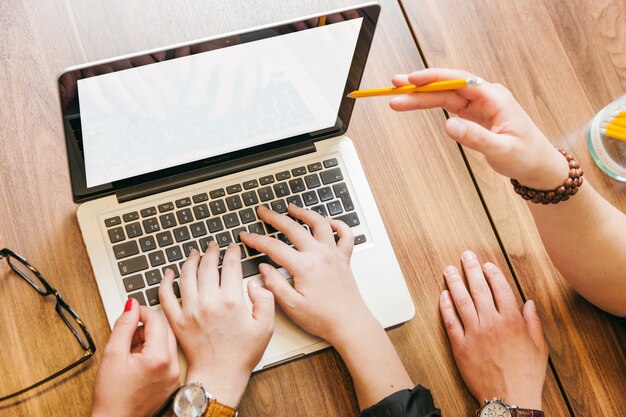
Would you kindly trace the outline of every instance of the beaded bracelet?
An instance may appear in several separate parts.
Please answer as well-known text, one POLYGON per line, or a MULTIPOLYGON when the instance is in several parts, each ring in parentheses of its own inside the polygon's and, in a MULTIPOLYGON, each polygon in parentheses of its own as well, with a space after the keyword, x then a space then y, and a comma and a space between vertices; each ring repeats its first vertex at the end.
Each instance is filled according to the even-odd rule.
POLYGON ((521 185, 517 180, 511 179, 515 192, 521 196, 525 200, 538 204, 555 204, 561 201, 565 201, 578 192, 578 188, 583 184, 583 171, 579 164, 571 154, 559 148, 555 148, 567 159, 570 168, 568 178, 564 181, 563 185, 553 190, 538 190, 521 185))

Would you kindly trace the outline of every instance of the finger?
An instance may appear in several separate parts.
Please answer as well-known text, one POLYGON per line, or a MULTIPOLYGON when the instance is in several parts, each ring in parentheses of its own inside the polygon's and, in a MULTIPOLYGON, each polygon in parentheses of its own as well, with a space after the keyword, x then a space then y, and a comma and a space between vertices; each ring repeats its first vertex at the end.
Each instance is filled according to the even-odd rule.
POLYGON ((477 76, 464 70, 441 68, 426 68, 426 69, 415 71, 407 75, 407 78, 409 83, 419 86, 438 81, 474 78, 477 76))
MULTIPOLYGON (((222 266, 220 288, 228 294, 234 295, 239 294, 243 294, 242 289, 242 279, 243 281, 241 262, 241 250, 240 246, 234 243, 230 243, 224 255, 222 266)), ((242 301, 243 303, 243 296, 235 298, 242 301)))
POLYGON ((348 257, 351 257, 353 251, 354 245, 354 235, 351 230, 351 229, 345 222, 338 220, 331 220, 330 223, 331 229, 336 232, 339 238, 336 244, 337 248, 348 257))
POLYGON ((169 355, 173 365, 178 371, 179 365, 177 358, 178 354, 177 343, 175 336, 171 327, 168 324, 167 329, 167 344, 169 355))
POLYGON ((483 267, 485 275, 493 294, 498 311, 503 315, 512 314, 519 314, 519 312, 516 299, 510 285, 499 268, 491 262, 487 262, 483 267))
POLYGON ((172 324, 178 322, 182 313, 180 305, 173 289, 173 285, 175 274, 169 267, 165 272, 159 287, 159 299, 164 313, 168 321, 172 324))
POLYGON ((318 242, 329 245, 334 245, 335 243, 334 238, 329 219, 322 216, 318 213, 314 211, 298 207, 294 205, 290 205, 289 210, 290 215, 308 225, 313 230, 313 235, 318 242))
POLYGON ((466 287, 458 270, 453 266, 448 266, 444 271, 445 279, 451 295, 464 327, 466 331, 477 327, 478 323, 478 315, 471 297, 466 287))
POLYGON ((449 338, 453 347, 460 343, 464 337, 464 330, 453 303, 448 290, 444 290, 441 294, 439 303, 440 311, 445 328, 449 338))
POLYGON ((107 349, 120 355, 129 354, 135 333, 136 333, 140 318, 139 305, 135 299, 129 297, 125 310, 116 322, 113 328, 107 345, 107 349), (130 310, 126 311, 127 307, 130 310))
POLYGON ((392 83, 393 83, 395 87, 399 87, 410 84, 408 80, 408 74, 397 74, 392 77, 392 83))
POLYGON ((528 300, 525 304, 523 308, 523 317, 528 329, 531 336, 536 346, 547 352, 547 346, 544 335, 543 327, 540 319, 536 311, 536 306, 533 300, 528 300))
MULTIPOLYGON (((287 216, 275 212, 264 206, 259 206, 257 211, 261 219, 281 232, 300 250, 306 250, 311 248, 315 245, 315 241, 307 231, 299 224, 287 216)), ((298 207, 289 203, 288 210, 291 215, 293 209, 292 207, 298 207)))
POLYGON ((181 268, 180 285, 181 293, 182 309, 188 309, 186 308, 194 309, 197 304, 198 281, 197 276, 198 265, 200 258, 200 254, 196 249, 192 249, 187 259, 184 263, 181 268))
POLYGON ((275 312, 274 303, 274 297, 271 291, 259 285, 258 281, 250 280, 248 283, 248 295, 252 304, 252 316, 256 321, 269 328, 273 328, 275 312))
POLYGON ((492 154, 501 152, 503 147, 511 142, 506 135, 501 135, 494 133, 475 122, 457 117, 452 117, 446 121, 445 128, 448 135, 457 142, 469 148, 480 152, 487 156, 492 154))
POLYGON ((149 307, 141 306, 140 309, 140 320, 142 321, 145 332, 145 340, 142 352, 159 353, 168 345, 168 335, 167 331, 169 326, 164 316, 160 312, 150 309, 149 307))
POLYGON ((295 290, 278 270, 270 265, 261 263, 259 266, 260 273, 265 283, 266 288, 271 291, 276 301, 287 314, 293 311, 302 299, 302 295, 295 290))
POLYGON ((216 294, 219 289, 220 283, 219 285, 220 279, 218 270, 220 253, 218 244, 212 240, 208 245, 205 254, 201 259, 198 268, 198 295, 203 299, 207 299, 216 294))
POLYGON ((288 245, 277 239, 268 236, 245 232, 240 232, 240 238, 244 243, 260 252, 267 254, 273 261, 281 265, 291 272, 298 270, 300 254, 288 245))
POLYGON ((495 306, 489 285, 488 285, 477 257, 472 251, 466 250, 462 255, 462 261, 465 274, 467 278, 470 293, 479 316, 485 316, 494 315, 496 312, 495 306))
POLYGON ((440 92, 432 92, 416 93, 402 94, 395 97, 390 100, 389 104, 392 109, 398 111, 407 111, 421 109, 442 108, 449 112, 456 113, 466 108, 469 103, 468 99, 463 97, 456 91, 442 91, 440 92))
POLYGON ((133 349, 137 347, 142 345, 145 341, 145 330, 143 326, 138 326, 132 340, 131 349, 133 349))

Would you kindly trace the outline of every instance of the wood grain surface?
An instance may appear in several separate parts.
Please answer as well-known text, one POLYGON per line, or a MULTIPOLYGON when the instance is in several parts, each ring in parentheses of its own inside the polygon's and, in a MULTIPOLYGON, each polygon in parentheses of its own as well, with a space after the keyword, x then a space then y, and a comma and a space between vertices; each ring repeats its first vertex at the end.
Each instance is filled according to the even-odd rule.
MULTIPOLYGON (((626 185, 606 177, 593 163, 586 146, 586 124, 596 112, 626 91, 626 4, 623 0, 587 1, 528 0, 512 2, 486 1, 480 3, 429 0, 421 2, 402 1, 402 5, 429 67, 462 68, 508 87, 554 144, 574 152, 585 169, 585 177, 605 198, 626 212, 626 185)), ((554 267, 546 254, 526 205, 513 191, 508 180, 494 173, 478 153, 465 150, 470 166, 508 259, 525 298, 536 300, 544 319, 553 364, 575 416, 622 415, 626 406, 626 362, 624 354, 626 335, 623 323, 592 306, 573 291, 554 267)))
MULTIPOLYGON (((66 66, 292 18, 357 3, 353 1, 298 2, 236 1, 171 2, 167 1, 20 1, 0 2, 0 95, 3 105, 0 115, 1 160, 0 165, 0 242, 31 260, 84 319, 100 350, 89 364, 64 378, 0 406, 0 416, 69 415, 88 416, 93 380, 109 330, 77 223, 71 194, 54 76, 66 66)), ((388 332, 415 382, 432 388, 437 405, 448 415, 470 415, 477 406, 457 372, 437 309, 439 293, 444 286, 441 270, 449 263, 459 264, 460 253, 467 248, 474 249, 482 260, 490 260, 504 267, 508 281, 515 284, 498 239, 508 229, 494 231, 459 148, 446 138, 441 128, 445 117, 440 110, 398 115, 388 109, 386 98, 358 102, 348 134, 354 140, 418 311, 414 319, 388 332)), ((0 393, 7 392, 62 366, 79 354, 78 346, 53 310, 53 302, 43 300, 3 265, 0 274, 0 343, 0 393)), ((336 353, 331 349, 254 375, 241 405, 241 416, 350 416, 358 413, 355 395, 347 370, 336 353)), ((525 291, 552 291, 558 301, 552 306, 540 296, 540 314, 546 321, 561 320, 549 326, 552 351, 564 374, 557 376, 563 381, 591 374, 600 378, 601 353, 573 348, 571 338, 582 347, 598 347, 588 340, 597 335, 609 335, 605 318, 566 291, 557 277, 538 289, 521 285, 525 291), (573 331, 586 316, 587 333, 573 331)), ((391 75, 425 66, 397 1, 386 0, 362 85, 375 86, 388 85, 391 75)), ((571 416, 554 374, 549 370, 544 397, 547 415, 571 416)), ((444 48, 439 33, 421 41, 430 42, 434 57, 444 48)), ((485 182, 497 189, 498 180, 485 171, 479 179, 482 191, 485 182)), ((521 246, 511 252, 520 256, 538 251, 521 246)), ((526 226, 525 209, 510 202, 526 226)), ((528 245, 538 245, 531 232, 523 232, 528 245)), ((582 401, 591 401, 588 388, 581 385, 582 401)), ((429 14, 435 18, 441 15, 433 1, 429 14)), ((502 194, 503 204, 512 201, 507 194, 493 192, 494 198, 502 194)), ((601 379, 598 392, 609 390, 601 379)), ((615 365, 615 359, 607 352, 607 363, 615 365)), ((538 259, 536 264, 549 265, 548 260, 538 259)), ((611 353, 611 340, 603 340, 611 353)))

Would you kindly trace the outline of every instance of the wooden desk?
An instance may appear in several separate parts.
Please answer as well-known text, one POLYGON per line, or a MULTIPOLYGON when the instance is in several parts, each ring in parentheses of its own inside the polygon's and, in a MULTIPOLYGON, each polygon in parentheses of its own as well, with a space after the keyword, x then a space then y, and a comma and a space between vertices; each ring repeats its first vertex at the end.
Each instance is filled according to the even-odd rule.
MULTIPOLYGON (((354 1, 291 2, 268 6, 266 1, 190 2, 182 6, 173 2, 127 2, 119 0, 86 3, 74 0, 59 4, 22 0, 0 5, 0 33, 4 41, 0 50, 0 95, 3 105, 0 115, 0 135, 3 153, 0 168, 0 241, 32 261, 84 319, 99 349, 91 363, 63 379, 23 396, 18 402, 0 405, 0 415, 89 415, 93 378, 109 331, 75 216, 76 206, 71 199, 64 144, 56 95, 55 75, 66 66, 253 26, 358 3, 354 1)), ((348 134, 357 147, 417 308, 415 319, 388 332, 414 380, 433 389, 437 405, 449 415, 469 415, 476 408, 455 367, 437 309, 439 292, 444 286, 441 270, 449 262, 457 263, 462 249, 473 248, 483 260, 489 259, 504 267, 511 256, 503 251, 459 148, 442 133, 443 111, 433 111, 398 114, 389 111, 385 98, 358 102, 348 134)), ((11 276, 3 265, 0 274, 0 343, 0 393, 23 385, 65 361, 77 348, 48 301, 44 302, 24 284, 11 276)), ((334 350, 327 351, 254 375, 240 408, 242 416, 340 416, 357 415, 356 399, 347 370, 334 350)), ((392 74, 424 67, 399 3, 386 0, 363 82, 365 86, 387 84, 392 74)), ((571 416, 555 376, 550 368, 544 392, 545 408, 549 415, 571 416)), ((559 333, 554 325, 550 326, 550 342, 569 343, 570 334, 559 333)), ((541 298, 540 313, 545 319, 560 317, 541 298)), ((573 349, 561 349, 563 363, 579 364, 573 349)), ((570 322, 576 313, 565 310, 563 317, 570 322)), ((513 273, 506 270, 507 279, 514 285, 513 273)), ((598 318, 596 326, 603 326, 607 319, 598 318)), ((576 365, 563 369, 569 373, 576 365)), ((437 49, 441 41, 432 41, 437 49)))

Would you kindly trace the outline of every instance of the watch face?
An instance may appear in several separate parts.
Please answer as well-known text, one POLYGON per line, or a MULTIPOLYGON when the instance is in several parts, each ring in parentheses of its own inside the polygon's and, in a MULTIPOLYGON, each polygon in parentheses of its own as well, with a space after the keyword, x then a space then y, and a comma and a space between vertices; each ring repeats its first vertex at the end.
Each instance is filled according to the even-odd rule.
POLYGON ((500 402, 491 402, 484 407, 481 411, 479 417, 511 417, 511 414, 509 410, 505 405, 500 402))
POLYGON ((173 410, 177 417, 202 417, 208 406, 208 401, 204 389, 198 385, 193 384, 182 387, 176 395, 173 402, 173 410))

